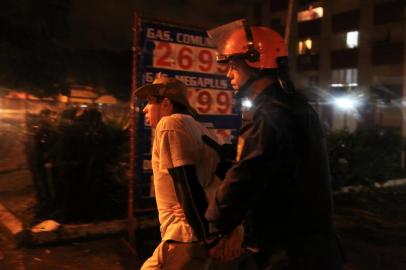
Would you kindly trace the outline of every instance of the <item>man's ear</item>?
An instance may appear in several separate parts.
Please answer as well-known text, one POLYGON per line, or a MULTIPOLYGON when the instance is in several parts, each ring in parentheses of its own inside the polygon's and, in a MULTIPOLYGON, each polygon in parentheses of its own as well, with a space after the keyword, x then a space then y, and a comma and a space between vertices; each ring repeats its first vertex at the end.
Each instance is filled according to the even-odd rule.
POLYGON ((166 98, 164 98, 161 103, 166 112, 171 113, 172 113, 173 107, 173 105, 170 99, 166 98))
POLYGON ((165 97, 162 101, 163 105, 166 106, 170 105, 171 103, 170 99, 169 99, 165 97))

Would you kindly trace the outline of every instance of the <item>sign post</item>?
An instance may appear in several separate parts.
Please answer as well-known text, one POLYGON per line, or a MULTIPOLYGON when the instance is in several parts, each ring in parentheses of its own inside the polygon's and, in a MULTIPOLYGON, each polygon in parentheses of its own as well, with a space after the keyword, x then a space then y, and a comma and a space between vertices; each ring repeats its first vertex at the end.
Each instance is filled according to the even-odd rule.
MULTIPOLYGON (((139 37, 139 19, 137 15, 138 14, 134 14, 133 31, 132 63, 131 74, 131 86, 130 109, 130 152, 129 161, 128 184, 128 241, 131 247, 135 247, 135 230, 134 207, 134 196, 135 174, 135 166, 137 157, 136 144, 137 114, 136 116, 137 100, 134 93, 137 88, 137 80, 136 76, 137 72, 137 60, 139 52, 139 47, 137 46, 139 37)), ((135 254, 137 249, 133 248, 135 254)))

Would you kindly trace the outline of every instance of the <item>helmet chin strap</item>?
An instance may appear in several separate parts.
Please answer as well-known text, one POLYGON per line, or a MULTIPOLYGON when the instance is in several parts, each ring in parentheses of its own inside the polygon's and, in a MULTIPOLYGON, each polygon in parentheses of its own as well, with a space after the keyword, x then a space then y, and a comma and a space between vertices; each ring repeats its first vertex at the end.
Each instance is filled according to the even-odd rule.
POLYGON ((251 76, 239 89, 234 91, 234 96, 237 98, 241 98, 245 96, 248 91, 250 87, 257 78, 255 76, 251 76))
POLYGON ((241 98, 245 96, 252 85, 255 81, 263 77, 267 77, 267 75, 260 72, 258 72, 258 70, 251 69, 250 76, 248 80, 236 91, 234 91, 234 96, 237 98, 241 98))

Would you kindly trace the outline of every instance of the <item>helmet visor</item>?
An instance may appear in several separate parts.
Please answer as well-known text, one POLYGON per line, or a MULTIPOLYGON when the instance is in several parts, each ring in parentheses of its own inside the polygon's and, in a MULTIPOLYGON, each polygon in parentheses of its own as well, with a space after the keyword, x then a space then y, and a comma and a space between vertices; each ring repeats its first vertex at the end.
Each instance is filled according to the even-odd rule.
POLYGON ((217 61, 221 63, 225 63, 229 60, 231 56, 227 47, 227 46, 231 46, 230 45, 229 41, 232 34, 238 31, 244 31, 244 25, 245 21, 244 19, 240 19, 212 29, 208 30, 207 33, 212 40, 217 49, 218 54, 217 57, 217 61))

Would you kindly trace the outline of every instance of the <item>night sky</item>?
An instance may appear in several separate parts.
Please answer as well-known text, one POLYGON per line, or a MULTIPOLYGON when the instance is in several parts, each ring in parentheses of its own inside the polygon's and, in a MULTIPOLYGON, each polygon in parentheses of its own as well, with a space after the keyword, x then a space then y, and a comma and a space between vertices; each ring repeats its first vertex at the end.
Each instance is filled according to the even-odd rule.
POLYGON ((134 12, 141 16, 198 28, 204 30, 247 16, 247 10, 261 0, 241 0, 236 3, 232 0, 99 0, 0 0, 0 86, 12 89, 25 89, 35 95, 42 96, 52 95, 61 89, 68 89, 71 84, 90 85, 104 89, 114 90, 119 98, 126 98, 119 95, 128 90, 130 69, 130 53, 132 45, 134 12))
POLYGON ((66 43, 69 47, 84 48, 101 48, 117 50, 127 50, 131 47, 132 31, 132 23, 134 11, 140 15, 149 17, 162 19, 203 28, 209 28, 232 20, 242 18, 247 4, 251 4, 257 1, 240 1, 237 5, 235 1, 223 0, 153 0, 142 1, 132 0, 72 0, 72 8, 69 18, 71 34, 66 43))

